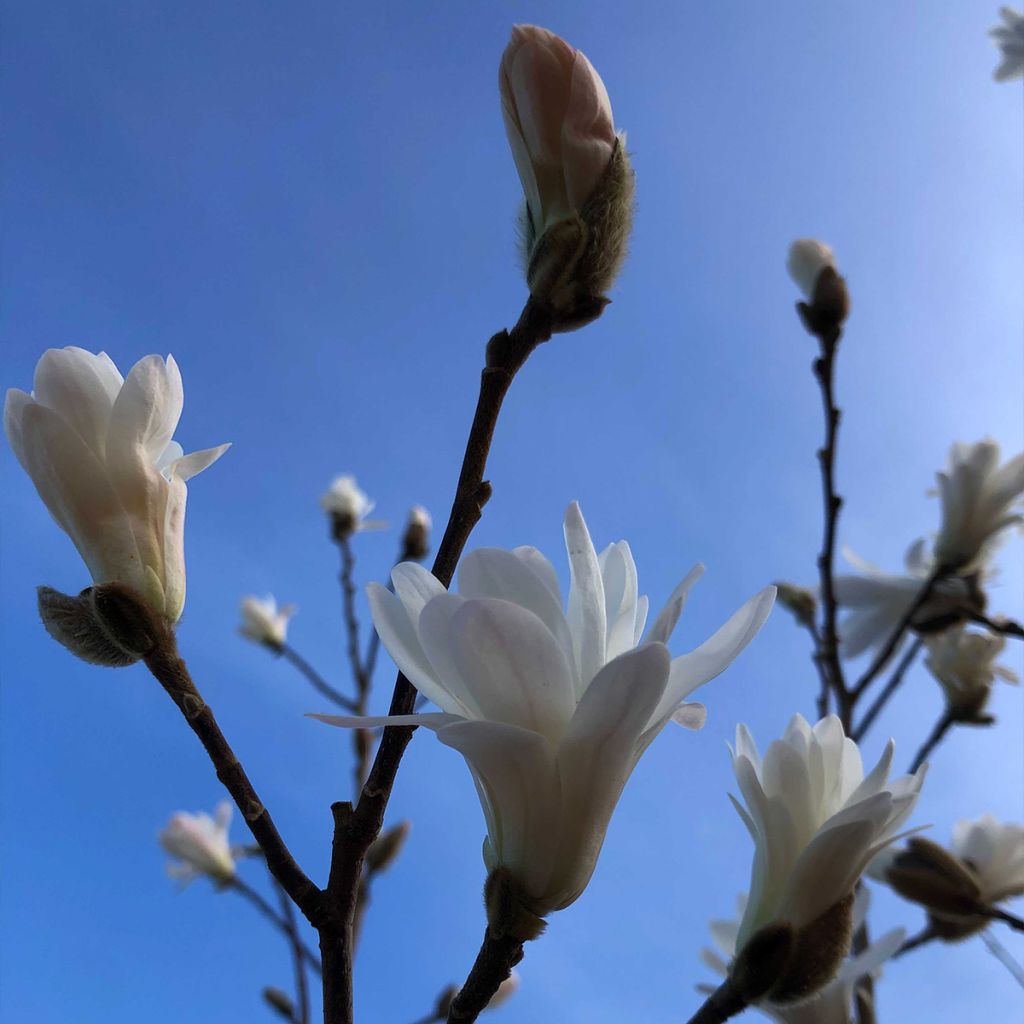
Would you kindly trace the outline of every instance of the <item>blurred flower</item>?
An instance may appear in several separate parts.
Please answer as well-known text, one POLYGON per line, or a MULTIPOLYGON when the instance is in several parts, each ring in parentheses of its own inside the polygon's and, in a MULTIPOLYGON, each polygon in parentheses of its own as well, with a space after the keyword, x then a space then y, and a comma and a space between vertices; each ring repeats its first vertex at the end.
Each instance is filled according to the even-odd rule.
MULTIPOLYGON (((857 983, 864 977, 877 978, 885 961, 892 957, 904 942, 905 929, 896 929, 887 933, 860 953, 847 957, 842 963, 834 979, 807 1001, 789 1005, 779 1005, 764 1001, 757 1005, 763 1013, 782 1024, 851 1024, 856 1019, 852 1013, 853 994, 857 983)), ((739 920, 713 920, 711 924, 712 937, 722 955, 710 949, 703 949, 701 955, 705 965, 725 977, 735 954, 739 920)), ((865 919, 870 894, 863 885, 857 893, 853 909, 853 930, 858 929, 865 919)), ((739 916, 743 916, 747 900, 743 895, 738 902, 739 916)))
POLYGON ((160 845, 180 863, 168 864, 168 874, 186 884, 204 874, 220 885, 230 882, 235 874, 235 862, 228 839, 228 832, 233 810, 229 801, 222 801, 216 808, 214 818, 203 812, 195 814, 180 812, 173 815, 167 827, 159 835, 160 845))
POLYGON ((986 704, 997 676, 1012 684, 1018 681, 1016 674, 1004 667, 993 664, 1005 646, 1005 638, 986 633, 972 632, 957 626, 937 636, 927 638, 928 655, 925 661, 926 666, 942 687, 949 709, 963 718, 976 718, 986 704))
POLYGON ((516 25, 502 58, 499 79, 503 116, 507 134, 527 202, 524 228, 528 280, 533 294, 562 308, 573 301, 598 297, 612 282, 623 260, 632 216, 633 183, 622 136, 616 136, 609 97, 601 78, 585 56, 553 33, 533 25, 516 25))
POLYGON ((628 545, 622 540, 597 555, 578 505, 572 504, 565 515, 565 535, 572 577, 566 614, 554 566, 535 548, 478 549, 464 558, 458 571, 459 594, 451 593, 415 562, 399 564, 392 573, 395 593, 373 583, 368 591, 373 618, 383 644, 418 691, 442 709, 442 713, 373 719, 316 716, 325 722, 350 727, 413 723, 435 730, 440 741, 463 754, 475 778, 488 827, 483 856, 492 877, 500 867, 513 879, 529 911, 537 917, 569 905, 582 893, 593 871, 615 803, 641 754, 670 719, 695 729, 703 723, 703 707, 683 702, 692 691, 724 670, 756 634, 772 606, 773 587, 752 598, 714 636, 692 652, 672 660, 665 646, 701 568, 688 574, 642 641, 649 602, 638 593, 636 568, 628 545))
POLYGON ((994 70, 994 76, 997 81, 1005 81, 1024 76, 1024 14, 1019 14, 1007 5, 999 10, 1004 23, 990 30, 990 34, 1001 51, 1002 63, 994 70))
POLYGON ((432 525, 432 519, 427 509, 420 505, 411 507, 403 539, 403 560, 418 560, 424 558, 429 550, 429 536, 432 525))
POLYGON ((70 347, 46 350, 36 366, 32 395, 13 388, 7 392, 4 414, 7 439, 53 517, 74 543, 97 584, 116 582, 126 586, 173 623, 180 619, 185 597, 184 526, 187 481, 221 457, 227 445, 184 455, 181 446, 171 439, 183 407, 182 379, 174 359, 150 355, 137 362, 125 380, 108 356, 70 347))
POLYGON ((775 584, 777 591, 777 602, 792 614, 798 623, 807 627, 814 627, 817 605, 817 597, 815 591, 787 582, 778 582, 775 584))
MULTIPOLYGON (((847 561, 860 571, 861 575, 841 575, 836 577, 834 587, 837 604, 852 609, 841 624, 841 654, 851 660, 869 649, 883 646, 915 602, 931 573, 933 566, 925 552, 925 541, 919 540, 908 549, 905 559, 906 575, 892 574, 860 558, 846 547, 843 553, 847 561)), ((912 627, 923 633, 953 626, 969 609, 982 610, 984 603, 977 578, 955 577, 934 583, 931 596, 914 617, 912 627)))
POLYGON ((938 473, 938 492, 942 506, 942 523, 935 545, 935 559, 938 564, 964 574, 980 566, 998 543, 1000 533, 1008 527, 1024 522, 1020 502, 1024 489, 1024 452, 999 467, 1000 447, 995 442, 987 440, 971 445, 957 443, 952 446, 946 471, 938 473))
POLYGON ((335 539, 341 539, 359 531, 383 528, 384 524, 378 521, 368 521, 366 518, 376 505, 358 486, 353 475, 340 475, 334 479, 330 487, 320 498, 320 506, 331 516, 335 539))
POLYGON ((904 847, 887 849, 872 862, 870 872, 873 877, 888 884, 905 898, 921 904, 929 911, 932 929, 941 937, 954 941, 982 930, 989 922, 989 918, 975 911, 978 906, 991 907, 1024 894, 1024 826, 1000 822, 989 813, 974 821, 963 820, 955 824, 949 851, 918 836, 904 847))
POLYGON ((815 239, 805 238, 793 242, 790 247, 787 263, 787 269, 791 277, 809 302, 814 300, 816 286, 822 271, 828 268, 835 270, 834 258, 832 248, 815 239))
POLYGON ((239 629, 241 635, 278 651, 285 644, 289 619, 297 612, 296 605, 288 604, 279 608, 272 594, 263 599, 250 595, 242 600, 240 608, 243 622, 239 629))
POLYGON ((839 717, 829 715, 812 728, 801 715, 794 716, 782 740, 771 743, 762 761, 746 725, 738 726, 732 764, 747 809, 732 801, 756 844, 750 895, 735 941, 738 952, 765 926, 778 924, 792 928, 797 957, 804 928, 813 933, 817 962, 805 977, 802 964, 794 961, 769 994, 776 1003, 806 998, 831 979, 848 949, 850 934, 849 899, 869 860, 893 840, 915 805, 925 772, 887 782, 895 745, 890 741, 876 767, 865 777, 857 744, 845 736, 839 717), (835 960, 827 963, 830 946, 835 960))
POLYGON ((519 989, 521 981, 520 975, 513 969, 508 977, 502 982, 486 1007, 487 1011, 496 1009, 508 1001, 516 992, 519 989))

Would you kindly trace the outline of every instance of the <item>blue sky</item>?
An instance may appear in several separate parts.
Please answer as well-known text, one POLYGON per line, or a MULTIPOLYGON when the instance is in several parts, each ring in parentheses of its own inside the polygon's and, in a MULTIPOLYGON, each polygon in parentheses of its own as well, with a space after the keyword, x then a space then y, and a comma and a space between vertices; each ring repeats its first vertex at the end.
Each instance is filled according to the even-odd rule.
MULTIPOLYGON (((335 557, 316 498, 336 472, 352 471, 394 524, 418 501, 446 518, 487 337, 515 320, 525 295, 513 242, 519 188, 500 120, 495 72, 511 23, 543 23, 583 49, 603 74, 639 176, 633 253, 602 321, 541 348, 516 384, 500 423, 489 472, 496 490, 473 544, 537 544, 561 565, 561 513, 579 498, 599 546, 625 536, 634 548, 642 587, 657 605, 697 559, 708 565, 674 641, 677 652, 696 645, 751 593, 778 577, 812 583, 820 520, 816 460, 821 413, 783 259, 791 238, 812 234, 832 243, 854 300, 840 363, 842 539, 866 557, 895 569, 908 542, 937 525, 936 501, 925 496, 952 440, 991 437, 1020 450, 1024 259, 1021 83, 993 83, 995 3, 387 3, 12 2, 5 5, 4 386, 29 387, 35 359, 50 345, 105 349, 124 369, 147 352, 174 353, 185 376, 186 406, 178 436, 188 450, 231 440, 231 452, 190 487, 187 542, 189 594, 179 640, 196 678, 306 871, 326 877, 330 801, 348 795, 348 737, 301 717, 323 706, 282 663, 236 636, 238 599, 269 590, 301 606, 291 633, 296 647, 340 685, 345 681, 335 557)), ((173 810, 211 808, 222 793, 195 742, 142 667, 113 672, 84 666, 47 639, 35 615, 33 588, 43 582, 75 593, 89 580, 6 446, 2 447, 2 916, 0 1008, 9 1020, 135 1022, 268 1020, 258 989, 291 981, 283 944, 242 904, 199 883, 180 895, 165 876, 155 834, 173 810)), ((804 638, 780 611, 735 666, 701 693, 711 715, 703 733, 666 732, 644 758, 622 799, 591 887, 527 953, 522 992, 493 1020, 678 1021, 694 1011, 708 917, 726 915, 748 882, 751 846, 725 795, 733 785, 725 743, 741 720, 766 744, 797 709, 812 715, 813 674, 804 638)), ((390 812, 414 820, 407 853, 376 891, 356 969, 360 1019, 403 1024, 425 1014, 440 987, 463 977, 479 944, 482 818, 462 760, 423 733, 412 743, 390 812)), ((1001 685, 992 702, 999 728, 954 733, 936 759, 916 817, 944 841, 954 820, 989 811, 1020 820, 1024 798, 1021 692, 1001 685)), ((890 967, 881 989, 880 1020, 1006 1018, 1022 993, 978 941, 918 953, 890 967)), ((890 734, 907 762, 941 709, 936 685, 916 672, 864 748, 873 760, 890 734)), ((1020 540, 1002 553, 993 608, 1023 614, 1020 540)), ((382 578, 398 542, 396 531, 357 538, 360 579, 382 578)), ((922 924, 919 912, 880 896, 877 927, 922 924)), ((383 659, 375 704, 385 706, 393 671, 383 659)))

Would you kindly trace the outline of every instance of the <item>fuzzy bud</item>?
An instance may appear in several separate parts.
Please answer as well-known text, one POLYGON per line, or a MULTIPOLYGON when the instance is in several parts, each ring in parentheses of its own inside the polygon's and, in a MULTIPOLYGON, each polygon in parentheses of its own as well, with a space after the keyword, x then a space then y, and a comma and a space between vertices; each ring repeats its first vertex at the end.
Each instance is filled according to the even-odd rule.
POLYGON ((139 596, 122 584, 108 583, 88 588, 74 598, 48 587, 39 587, 37 593, 40 616, 48 633, 69 651, 88 663, 112 667, 121 667, 133 664, 147 655, 155 644, 161 625, 139 596))
POLYGON ((798 303, 798 310, 808 331, 819 336, 833 333, 839 329, 849 314, 849 298, 844 279, 837 273, 831 248, 815 239, 800 239, 791 244, 787 265, 790 275, 808 301, 798 303))
POLYGON ((813 591, 795 584, 784 582, 776 582, 775 586, 777 590, 777 602, 791 613, 801 625, 809 627, 814 625, 817 604, 817 600, 813 591))
POLYGON ((505 867, 497 867, 488 876, 484 890, 485 906, 489 929, 496 937, 509 936, 523 942, 534 940, 544 933, 546 922, 529 908, 527 900, 518 883, 505 867))
POLYGON ((969 915, 977 908, 981 892, 976 879, 962 862, 939 845, 926 839, 916 837, 909 840, 907 847, 893 857, 885 872, 885 878, 893 889, 906 899, 924 906, 934 915, 958 917, 969 915))
POLYGON ((407 820, 403 820, 383 833, 372 843, 367 851, 364 862, 368 873, 375 874, 387 870, 398 857, 411 829, 411 823, 407 820))
POLYGON ((277 988, 268 986, 263 989, 262 996, 267 1005, 285 1020, 293 1023, 296 1019, 296 1009, 294 1004, 287 994, 277 988))
POLYGON ((417 505, 410 510, 403 539, 403 548, 402 561, 418 561, 424 558, 429 552, 429 536, 432 525, 432 519, 427 509, 422 506, 417 505))
POLYGON ((730 970, 730 982, 737 995, 746 1003, 752 1003, 762 998, 770 991, 785 971, 790 960, 796 936, 790 925, 784 923, 767 925, 754 933, 737 956, 730 970))
POLYGON ((834 978, 847 955, 852 941, 854 893, 836 903, 816 919, 797 931, 789 960, 784 973, 770 991, 769 996, 772 1002, 783 1004, 803 1001, 821 990, 834 978))

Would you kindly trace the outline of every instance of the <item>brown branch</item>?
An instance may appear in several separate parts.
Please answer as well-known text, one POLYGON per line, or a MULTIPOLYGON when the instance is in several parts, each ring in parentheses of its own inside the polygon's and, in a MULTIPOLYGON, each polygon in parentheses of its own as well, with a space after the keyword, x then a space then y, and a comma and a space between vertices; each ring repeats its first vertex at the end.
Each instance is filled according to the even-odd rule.
POLYGON ((229 743, 221 731, 210 707, 203 700, 178 652, 175 634, 168 624, 150 617, 154 645, 145 658, 146 665, 174 702, 210 757, 218 777, 241 812, 254 838, 263 852, 270 872, 307 918, 315 925, 320 911, 320 890, 303 872, 292 856, 229 743))
POLYGON ((929 736, 918 752, 909 770, 909 774, 914 774, 943 739, 952 726, 957 722, 957 718, 948 708, 938 720, 929 736))
POLYGON ((981 909, 982 914, 990 919, 1000 921, 1006 924, 1015 931, 1024 932, 1024 920, 1000 908, 993 906, 989 906, 981 909))
POLYGON ((317 691, 344 709, 352 713, 357 713, 357 706, 355 702, 327 683, 299 653, 287 643, 272 648, 298 669, 317 691))
POLYGON ((521 961, 523 956, 523 942, 508 935, 494 936, 488 928, 476 959, 464 984, 450 1005, 447 1018, 448 1024, 472 1024, 488 1005, 500 986, 510 975, 513 967, 521 961))
POLYGON ((852 733, 852 737, 856 742, 860 742, 878 715, 901 684, 907 672, 923 646, 923 641, 917 637, 898 665, 889 681, 865 713, 859 724, 852 733))
POLYGON ((939 937, 930 924, 919 933, 903 943, 893 956, 893 959, 900 957, 911 951, 931 942, 939 937))
POLYGON ((274 880, 278 892, 282 915, 285 925, 285 932, 291 946, 297 1002, 296 1024, 310 1024, 310 1002, 305 967, 305 958, 311 955, 305 948, 298 931, 294 907, 286 892, 274 880))
POLYGON ((688 1024, 722 1024, 743 1011, 748 1005, 734 990, 731 981, 728 979, 711 994, 700 1008, 690 1019, 688 1024))
MULTIPOLYGON (((325 973, 325 1020, 331 1024, 352 1024, 352 930, 363 860, 369 846, 380 831, 400 761, 414 731, 411 727, 386 727, 355 809, 347 804, 334 804, 335 832, 327 894, 333 920, 332 929, 321 929, 321 944, 325 973)), ((513 330, 499 332, 488 343, 486 364, 481 376, 480 391, 449 520, 432 568, 433 575, 446 587, 450 582, 460 556, 492 490, 484 478, 487 459, 502 404, 516 374, 537 346, 550 338, 553 325, 550 310, 530 298, 513 330)), ((417 692, 410 682, 399 672, 388 713, 395 715, 411 712, 417 692)))
POLYGON ((1006 637, 1018 639, 1024 639, 1024 626, 1010 619, 992 619, 979 612, 970 612, 967 617, 973 622, 983 626, 995 634, 1006 637))

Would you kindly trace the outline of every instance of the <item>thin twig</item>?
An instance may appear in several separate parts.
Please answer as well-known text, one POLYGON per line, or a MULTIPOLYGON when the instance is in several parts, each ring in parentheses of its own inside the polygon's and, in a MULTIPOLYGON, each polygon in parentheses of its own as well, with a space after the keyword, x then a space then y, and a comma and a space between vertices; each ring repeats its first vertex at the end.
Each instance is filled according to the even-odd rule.
MULTIPOLYGON (((279 913, 254 889, 235 875, 230 884, 230 888, 246 898, 255 908, 293 943, 297 941, 301 957, 318 975, 322 971, 320 960, 312 950, 302 942, 296 930, 292 939, 293 931, 288 919, 294 919, 290 900, 285 892, 285 900, 281 902, 283 910, 287 906, 284 914, 279 913)), ((284 893, 283 887, 274 879, 275 885, 280 893, 284 893)))
POLYGON ((710 995, 699 1009, 690 1019, 688 1024, 722 1024, 743 1011, 748 1005, 733 989, 731 982, 727 979, 723 984, 710 995))
POLYGON ((968 618, 973 622, 983 626, 995 634, 1006 637, 1020 639, 1024 639, 1024 626, 1012 620, 1006 619, 993 620, 979 612, 968 612, 968 618))
POLYGON ((864 737, 877 716, 900 686, 907 672, 923 646, 923 641, 917 637, 914 642, 904 655, 889 681, 865 713, 859 724, 852 733, 852 737, 857 743, 864 737))
POLYGON ((938 720, 929 736, 918 752, 909 770, 909 774, 914 774, 943 739, 948 731, 957 721, 956 717, 947 709, 938 720))
MULTIPOLYGON (((321 948, 325 967, 324 1011, 327 1024, 352 1024, 352 929, 363 860, 369 846, 380 831, 400 761, 414 730, 410 727, 386 727, 356 807, 343 803, 334 805, 335 828, 331 867, 327 890, 333 917, 331 929, 321 929, 321 948)), ((488 344, 486 365, 481 377, 480 391, 449 521, 432 567, 433 575, 447 587, 470 534, 479 519, 492 488, 484 479, 487 459, 503 400, 516 374, 536 347, 550 337, 553 324, 550 311, 530 298, 512 332, 500 331, 488 344)), ((413 708, 416 691, 410 682, 399 672, 389 710, 391 715, 408 714, 413 708)))
POLYGON ((819 710, 827 710, 829 690, 834 692, 839 709, 843 709, 846 686, 838 649, 837 606, 834 583, 834 564, 837 524, 843 499, 836 493, 835 470, 837 439, 841 413, 835 402, 834 387, 834 365, 842 326, 834 326, 819 334, 820 354, 814 363, 813 369, 820 388, 825 419, 825 438, 823 447, 818 451, 824 507, 824 526, 822 547, 817 560, 820 582, 822 610, 822 622, 815 659, 821 679, 821 688, 818 700, 819 710))
POLYGON ((294 907, 287 894, 275 881, 275 886, 278 892, 282 915, 285 925, 285 931, 291 947, 297 1000, 297 1024, 310 1024, 310 1005, 305 966, 305 958, 311 954, 305 949, 298 931, 294 907))
POLYGON ((876 655, 868 668, 852 688, 850 692, 854 701, 859 698, 884 667, 898 647, 917 614, 929 599, 935 586, 946 574, 945 570, 936 569, 929 575, 912 603, 901 618, 887 641, 876 655))
POLYGON ((487 1006, 502 982, 508 978, 513 968, 523 958, 523 943, 507 935, 496 937, 487 929, 479 952, 467 979, 449 1007, 447 1024, 472 1024, 487 1006))
POLYGON ((204 702, 179 654, 173 629, 165 623, 155 620, 151 623, 155 645, 145 658, 146 665, 174 702, 210 757, 218 777, 241 812, 254 838, 264 853, 269 870, 307 918, 316 925, 321 907, 321 891, 304 873, 294 859, 219 726, 210 707, 204 702))
POLYGON ((1024 968, 1015 960, 998 939, 987 930, 983 930, 979 935, 991 953, 1003 964, 1020 986, 1024 988, 1024 968))
POLYGON ((355 702, 327 683, 299 653, 288 644, 283 644, 275 649, 288 661, 300 671, 316 690, 338 705, 351 713, 357 713, 357 706, 355 702))
POLYGON ((983 915, 991 919, 1000 921, 1008 925, 1015 931, 1020 932, 1024 932, 1024 919, 1010 913, 1000 908, 993 906, 989 906, 982 910, 983 915))
POLYGON ((920 932, 903 943, 893 956, 894 959, 902 956, 909 952, 933 941, 939 937, 930 924, 920 932))

